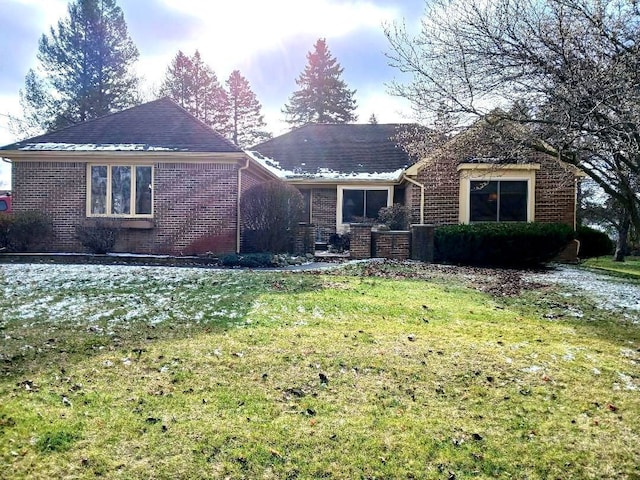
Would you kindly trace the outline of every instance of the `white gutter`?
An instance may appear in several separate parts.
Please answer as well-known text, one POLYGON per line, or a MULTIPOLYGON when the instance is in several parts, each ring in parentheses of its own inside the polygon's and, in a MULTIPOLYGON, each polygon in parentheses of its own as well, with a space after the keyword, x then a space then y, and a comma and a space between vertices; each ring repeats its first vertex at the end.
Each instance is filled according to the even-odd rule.
POLYGON ((420 187, 421 191, 420 206, 420 224, 424 224, 424 215, 425 193, 425 185, 418 182, 412 179, 406 175, 403 175, 403 179, 419 187, 420 187))
POLYGON ((237 200, 237 221, 236 244, 236 253, 240 253, 241 243, 241 209, 240 207, 242 191, 242 171, 247 169, 250 164, 250 158, 246 158, 246 162, 244 166, 238 169, 238 177, 237 200))

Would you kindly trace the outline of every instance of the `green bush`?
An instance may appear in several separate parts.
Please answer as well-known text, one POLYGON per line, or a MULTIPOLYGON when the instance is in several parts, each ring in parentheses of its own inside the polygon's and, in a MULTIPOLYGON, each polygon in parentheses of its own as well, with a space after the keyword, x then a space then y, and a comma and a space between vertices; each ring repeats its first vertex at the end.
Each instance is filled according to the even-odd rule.
POLYGON ((0 241, 4 241, 4 246, 7 250, 15 252, 25 252, 30 251, 46 243, 51 237, 53 230, 51 220, 45 215, 40 212, 31 211, 3 215, 2 221, 0 223, 0 241))
POLYGON ((615 244, 606 233, 587 226, 579 226, 576 231, 577 238, 580 242, 579 257, 582 258, 589 258, 613 254, 615 244))
POLYGON ((98 254, 104 254, 112 251, 118 236, 120 229, 116 223, 107 219, 99 219, 91 225, 80 225, 76 227, 76 237, 84 247, 88 249, 91 253, 98 254))
POLYGON ((407 230, 409 227, 410 216, 411 212, 409 207, 398 203, 396 203, 389 207, 384 207, 380 209, 378 216, 381 223, 387 226, 391 230, 407 230))
POLYGON ((467 265, 498 266, 531 266, 550 261, 565 248, 574 236, 573 229, 567 225, 552 223, 483 223, 481 224, 444 226, 436 228, 434 239, 434 258, 435 262, 467 265))
POLYGON ((276 266, 276 262, 274 262, 274 256, 269 253, 261 253, 239 254, 231 254, 221 255, 218 260, 219 266, 232 267, 255 268, 267 268, 276 266))

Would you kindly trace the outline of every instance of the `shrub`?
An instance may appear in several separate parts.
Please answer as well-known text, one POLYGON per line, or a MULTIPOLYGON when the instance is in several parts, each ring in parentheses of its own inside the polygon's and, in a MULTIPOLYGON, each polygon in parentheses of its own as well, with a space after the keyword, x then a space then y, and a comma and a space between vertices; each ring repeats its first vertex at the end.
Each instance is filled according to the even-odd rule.
POLYGON ((437 262, 470 265, 499 266, 530 266, 540 264, 551 260, 561 251, 574 236, 573 229, 566 224, 546 223, 485 223, 481 224, 444 226, 436 228, 434 240, 434 260, 437 262))
POLYGON ((0 213, 0 251, 6 250, 9 246, 9 229, 13 222, 13 215, 6 213, 0 213))
POLYGON ((304 210, 303 198, 300 192, 294 187, 281 181, 272 181, 253 186, 244 193, 241 199, 241 214, 244 230, 243 252, 265 252, 284 253, 293 251, 296 229, 304 210))
POLYGON ((385 207, 381 208, 378 215, 380 222, 387 226, 391 230, 406 230, 409 228, 410 214, 411 213, 410 208, 402 204, 396 203, 389 207, 385 207))
POLYGON ((343 234, 335 233, 329 236, 329 251, 341 253, 350 249, 350 235, 347 233, 343 234))
POLYGON ((577 238, 580 242, 579 254, 580 258, 587 258, 608 255, 612 254, 615 246, 614 243, 606 233, 587 226, 579 226, 576 231, 577 238))
POLYGON ((229 267, 258 268, 267 268, 277 266, 272 254, 266 253, 260 253, 238 254, 231 254, 221 255, 218 260, 218 264, 222 266, 229 267))
POLYGON ((80 225, 76 227, 76 237, 84 247, 88 249, 91 253, 98 254, 103 254, 112 251, 119 234, 120 229, 114 222, 107 219, 98 219, 95 223, 88 225, 80 225))
POLYGON ((19 252, 26 252, 46 243, 52 234, 53 230, 51 220, 45 215, 40 212, 31 211, 8 214, 3 219, 1 228, 3 232, 0 235, 4 236, 5 247, 10 251, 19 252))

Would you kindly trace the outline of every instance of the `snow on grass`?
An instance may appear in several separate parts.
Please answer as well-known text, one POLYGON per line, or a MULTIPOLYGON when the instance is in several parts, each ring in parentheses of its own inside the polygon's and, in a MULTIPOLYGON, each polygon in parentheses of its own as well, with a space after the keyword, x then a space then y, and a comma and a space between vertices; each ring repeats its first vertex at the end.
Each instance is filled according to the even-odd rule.
MULTIPOLYGON (((623 279, 567 266, 558 266, 553 270, 547 273, 531 274, 527 275, 527 280, 562 284, 585 294, 596 302, 598 307, 604 309, 612 311, 623 311, 626 317, 640 321, 640 284, 623 279)), ((583 318, 583 312, 578 309, 573 309, 567 314, 579 318, 583 318)))
MULTIPOLYGON (((243 315, 235 306, 243 292, 243 286, 236 272, 187 268, 128 266, 61 265, 22 264, 0 266, 1 291, 6 302, 0 317, 0 327, 10 321, 25 321, 59 323, 71 323, 80 327, 99 323, 108 329, 135 321, 143 321, 150 325, 170 320, 201 322, 213 319, 237 319, 243 315), (209 292, 212 287, 223 290, 217 293, 209 292)), ((97 334, 104 329, 96 329, 97 334)))

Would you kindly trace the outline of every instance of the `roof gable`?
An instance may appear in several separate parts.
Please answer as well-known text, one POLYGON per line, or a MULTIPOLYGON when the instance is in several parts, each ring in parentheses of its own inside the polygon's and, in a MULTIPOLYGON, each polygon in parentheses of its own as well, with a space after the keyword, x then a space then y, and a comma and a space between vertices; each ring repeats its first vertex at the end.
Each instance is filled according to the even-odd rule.
POLYGON ((166 97, 121 111, 8 145, 0 148, 0 150, 81 151, 159 151, 204 152, 241 152, 238 147, 185 110, 170 99, 166 97))
POLYGON ((347 174, 395 172, 405 168, 413 163, 408 154, 395 142, 395 135, 406 125, 400 124, 309 124, 250 148, 276 161, 281 169, 292 172, 296 175, 313 175, 334 172, 347 174))

